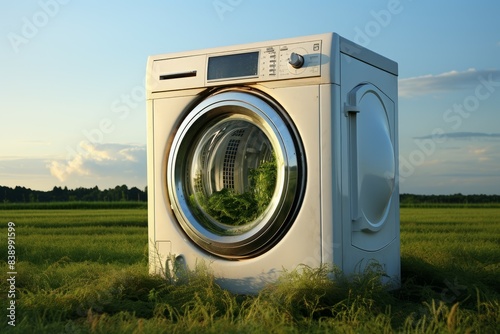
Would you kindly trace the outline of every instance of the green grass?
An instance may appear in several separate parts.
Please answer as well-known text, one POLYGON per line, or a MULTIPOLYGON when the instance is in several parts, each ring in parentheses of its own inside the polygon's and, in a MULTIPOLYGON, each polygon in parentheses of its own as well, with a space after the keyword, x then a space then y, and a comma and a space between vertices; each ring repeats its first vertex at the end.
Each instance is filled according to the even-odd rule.
MULTIPOLYGON (((401 290, 388 292, 380 281, 381 272, 375 264, 366 272, 347 278, 334 268, 306 268, 284 273, 278 282, 268 286, 257 296, 241 296, 232 294, 218 287, 208 266, 201 265, 174 284, 147 273, 147 211, 143 208, 129 208, 95 209, 52 209, 0 210, 2 225, 0 243, 1 254, 6 258, 6 221, 16 222, 16 250, 18 259, 16 281, 17 295, 17 319, 15 328, 9 327, 3 314, 0 332, 29 333, 393 333, 500 333, 500 208, 402 208, 401 213, 401 248, 403 281, 401 290)), ((6 312, 7 281, 3 278, 0 284, 2 309, 6 312)), ((3 260, 0 269, 4 274, 9 270, 3 260)))
POLYGON ((437 209, 402 209, 401 243, 403 271, 408 275, 413 275, 419 282, 432 285, 447 285, 446 281, 459 280, 461 285, 475 285, 493 292, 500 293, 500 209, 437 209))
POLYGON ((0 204, 0 210, 47 210, 76 209, 89 209, 93 210, 98 209, 147 209, 147 202, 129 201, 91 202, 93 201, 71 201, 67 202, 37 202, 15 203, 5 202, 0 204))

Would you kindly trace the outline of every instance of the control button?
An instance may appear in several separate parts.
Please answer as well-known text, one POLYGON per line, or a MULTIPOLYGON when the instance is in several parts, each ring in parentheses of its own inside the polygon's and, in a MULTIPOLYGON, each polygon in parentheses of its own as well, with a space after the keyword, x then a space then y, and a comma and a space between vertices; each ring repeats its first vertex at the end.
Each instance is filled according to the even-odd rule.
POLYGON ((297 69, 302 67, 304 63, 304 57, 294 52, 292 52, 288 61, 289 63, 292 67, 297 69))

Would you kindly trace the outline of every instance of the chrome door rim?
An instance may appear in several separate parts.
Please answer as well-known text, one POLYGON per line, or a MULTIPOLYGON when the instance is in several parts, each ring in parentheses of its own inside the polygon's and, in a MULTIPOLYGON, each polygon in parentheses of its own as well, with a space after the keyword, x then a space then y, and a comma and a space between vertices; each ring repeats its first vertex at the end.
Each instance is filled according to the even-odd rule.
MULTIPOLYGON (((221 257, 235 259, 256 256, 273 246, 290 227, 302 200, 305 183, 305 161, 304 154, 298 134, 291 121, 280 106, 264 94, 253 91, 232 89, 220 91, 207 97, 192 109, 180 125, 172 143, 167 162, 167 191, 172 209, 182 229, 193 242, 204 250, 221 257), (269 204, 265 210, 249 223, 242 226, 229 226, 215 219, 199 204, 193 185, 197 183, 192 173, 200 143, 215 141, 219 127, 224 129, 224 123, 237 127, 240 123, 244 128, 252 128, 259 135, 265 137, 272 148, 276 161, 276 187, 269 204), (193 197, 197 201, 193 207, 193 197)), ((205 169, 201 174, 208 173, 205 169)))

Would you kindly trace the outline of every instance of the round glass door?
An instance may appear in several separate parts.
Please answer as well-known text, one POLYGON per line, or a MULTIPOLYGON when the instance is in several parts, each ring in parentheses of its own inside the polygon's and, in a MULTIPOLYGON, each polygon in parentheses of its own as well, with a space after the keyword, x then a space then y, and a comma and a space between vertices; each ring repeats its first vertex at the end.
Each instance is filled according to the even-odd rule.
POLYGON ((305 166, 300 142, 291 122, 277 104, 262 94, 238 91, 224 91, 208 97, 195 107, 181 124, 173 141, 167 164, 167 189, 173 210, 183 230, 198 246, 215 255, 234 259, 255 256, 272 247, 286 231, 292 222, 301 200, 304 184, 305 166))

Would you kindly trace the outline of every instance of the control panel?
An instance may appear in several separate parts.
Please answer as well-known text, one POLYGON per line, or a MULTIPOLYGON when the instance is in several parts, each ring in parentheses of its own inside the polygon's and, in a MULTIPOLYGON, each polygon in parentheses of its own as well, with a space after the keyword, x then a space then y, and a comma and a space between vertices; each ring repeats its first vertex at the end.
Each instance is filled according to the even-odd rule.
POLYGON ((279 75, 280 79, 301 77, 320 76, 321 54, 321 41, 317 41, 313 42, 299 43, 280 46, 280 50, 279 75))
POLYGON ((224 80, 239 80, 251 78, 255 78, 261 81, 319 76, 321 65, 321 40, 315 41, 303 42, 272 46, 233 53, 214 54, 208 55, 207 66, 207 83, 217 82, 224 80))

